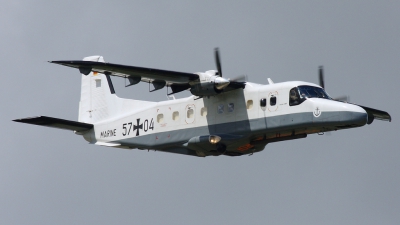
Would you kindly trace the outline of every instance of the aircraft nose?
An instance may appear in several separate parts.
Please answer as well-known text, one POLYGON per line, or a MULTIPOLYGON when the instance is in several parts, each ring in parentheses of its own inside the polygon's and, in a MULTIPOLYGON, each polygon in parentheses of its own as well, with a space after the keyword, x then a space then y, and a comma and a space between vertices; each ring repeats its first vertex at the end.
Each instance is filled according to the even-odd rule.
POLYGON ((364 126, 367 122, 368 120, 368 116, 366 111, 362 108, 356 105, 348 104, 347 103, 346 107, 348 111, 342 115, 341 121, 345 122, 350 125, 364 126))

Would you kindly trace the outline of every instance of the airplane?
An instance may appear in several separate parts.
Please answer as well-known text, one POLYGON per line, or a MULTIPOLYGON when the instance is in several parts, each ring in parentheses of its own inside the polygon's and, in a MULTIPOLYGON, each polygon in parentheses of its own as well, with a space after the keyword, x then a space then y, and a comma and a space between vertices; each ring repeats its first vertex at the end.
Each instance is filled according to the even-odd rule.
POLYGON ((88 142, 95 145, 127 149, 151 150, 202 157, 223 155, 232 156, 251 155, 264 149, 270 143, 305 138, 307 135, 360 127, 372 123, 375 119, 391 122, 391 117, 387 112, 351 103, 344 100, 330 97, 324 89, 323 68, 319 68, 320 85, 299 81, 275 83, 268 77, 266 85, 248 82, 244 76, 231 79, 223 78, 218 48, 214 51, 217 69, 204 72, 188 73, 107 63, 102 56, 90 56, 80 60, 48 61, 52 63, 79 69, 82 79, 78 121, 74 121, 44 116, 17 119, 13 121, 73 131, 76 135, 81 135, 88 142), (149 92, 162 89, 166 86, 171 89, 172 99, 156 102, 120 98, 116 94, 110 76, 126 78, 130 86, 143 82, 149 83, 149 92), (186 98, 174 99, 173 94, 188 90, 193 94, 186 98), (150 91, 150 83, 154 88, 150 91))

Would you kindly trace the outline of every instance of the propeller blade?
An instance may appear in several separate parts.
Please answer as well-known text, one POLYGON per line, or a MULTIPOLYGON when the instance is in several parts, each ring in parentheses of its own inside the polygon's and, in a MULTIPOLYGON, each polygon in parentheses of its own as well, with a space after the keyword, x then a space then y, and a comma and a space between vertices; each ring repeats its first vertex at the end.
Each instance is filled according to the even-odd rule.
POLYGON ((231 82, 247 82, 247 75, 242 75, 229 79, 231 82))
POLYGON ((334 100, 345 102, 349 102, 350 101, 350 97, 346 95, 344 96, 335 97, 334 100))
POLYGON ((324 66, 320 66, 319 69, 319 83, 321 87, 325 89, 324 82, 323 67, 324 66))
MULTIPOLYGON (((323 66, 319 66, 319 83, 321 87, 325 89, 324 81, 324 77, 323 66)), ((348 103, 350 101, 350 97, 346 95, 342 96, 340 96, 332 99, 334 100, 348 103)))
POLYGON ((219 49, 217 48, 216 47, 214 51, 215 55, 215 59, 216 63, 219 76, 222 77, 222 72, 220 60, 219 53, 219 49))
MULTIPOLYGON (((324 81, 324 77, 323 66, 319 66, 319 83, 321 87, 325 89, 324 81)), ((350 97, 346 95, 342 96, 340 96, 332 99, 335 99, 333 100, 344 102, 348 102, 350 101, 350 97)))

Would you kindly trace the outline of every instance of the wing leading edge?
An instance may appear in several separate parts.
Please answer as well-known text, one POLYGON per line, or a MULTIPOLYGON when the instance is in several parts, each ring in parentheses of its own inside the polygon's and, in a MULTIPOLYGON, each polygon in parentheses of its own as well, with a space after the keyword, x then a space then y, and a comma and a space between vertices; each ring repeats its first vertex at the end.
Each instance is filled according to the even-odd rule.
POLYGON ((144 82, 165 81, 167 85, 178 84, 187 84, 191 81, 199 80, 199 75, 193 73, 189 73, 172 71, 141 67, 130 66, 110 63, 77 60, 73 61, 67 60, 60 61, 50 61, 48 62, 79 69, 83 74, 87 75, 92 71, 125 78, 131 78, 135 80, 139 79, 144 82))
POLYGON ((374 119, 380 120, 387 121, 391 122, 391 118, 390 114, 384 111, 375 109, 368 107, 359 105, 357 105, 361 107, 367 112, 368 116, 368 124, 370 124, 372 123, 374 119))

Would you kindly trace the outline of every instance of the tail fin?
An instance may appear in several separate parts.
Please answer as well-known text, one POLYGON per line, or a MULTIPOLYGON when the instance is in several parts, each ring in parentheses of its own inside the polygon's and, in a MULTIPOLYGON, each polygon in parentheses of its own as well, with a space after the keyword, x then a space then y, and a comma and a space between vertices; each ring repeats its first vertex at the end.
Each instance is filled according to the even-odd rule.
MULTIPOLYGON (((81 71, 82 75, 81 97, 79 107, 79 117, 78 121, 86 123, 95 123, 99 121, 107 119, 112 116, 116 113, 113 106, 117 103, 119 99, 116 95, 109 75, 107 75, 95 72, 91 72, 87 74, 88 71, 81 71), (87 75, 83 74, 86 73, 87 75)), ((103 56, 90 56, 83 59, 85 61, 89 61, 104 62, 103 56)))

